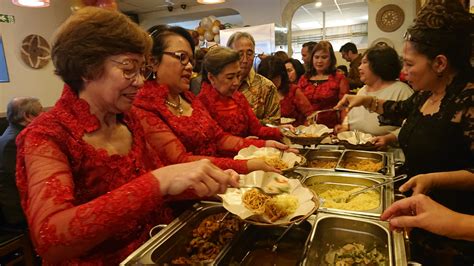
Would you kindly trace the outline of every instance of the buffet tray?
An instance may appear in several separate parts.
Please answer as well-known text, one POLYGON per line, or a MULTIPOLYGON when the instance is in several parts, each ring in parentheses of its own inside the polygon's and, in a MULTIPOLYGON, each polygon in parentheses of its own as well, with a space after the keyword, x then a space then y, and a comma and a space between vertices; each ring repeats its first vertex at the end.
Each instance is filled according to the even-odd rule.
POLYGON ((325 256, 329 251, 331 247, 341 247, 346 244, 361 243, 369 250, 375 247, 387 258, 388 265, 407 265, 405 249, 403 242, 403 237, 401 233, 389 232, 388 223, 374 220, 327 213, 318 213, 316 216, 316 221, 312 232, 310 244, 306 250, 304 259, 301 265, 328 265, 325 260, 325 256))
MULTIPOLYGON (((380 183, 385 179, 381 179, 379 175, 371 175, 357 173, 341 172, 314 171, 306 173, 308 175, 303 179, 303 184, 314 191, 318 196, 321 192, 325 191, 324 187, 335 185, 343 187, 347 187, 348 190, 355 187, 367 187, 380 183)), ((347 210, 325 207, 323 203, 318 210, 321 212, 325 212, 372 218, 378 219, 385 209, 393 203, 393 188, 392 184, 387 186, 375 189, 379 192, 379 204, 377 208, 366 210, 347 210)))

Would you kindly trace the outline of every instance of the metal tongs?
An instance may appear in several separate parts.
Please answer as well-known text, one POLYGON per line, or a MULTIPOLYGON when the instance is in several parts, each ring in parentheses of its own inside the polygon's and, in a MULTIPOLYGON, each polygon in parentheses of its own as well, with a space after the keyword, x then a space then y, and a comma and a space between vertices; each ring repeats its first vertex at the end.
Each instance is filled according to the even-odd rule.
POLYGON ((404 179, 408 176, 406 174, 402 174, 384 182, 376 184, 372 186, 366 188, 349 194, 349 195, 345 197, 335 198, 334 201, 340 203, 346 203, 348 202, 357 195, 382 186, 393 183, 400 180, 404 179))
POLYGON ((276 191, 270 191, 258 186, 246 185, 241 185, 240 188, 254 188, 258 190, 262 193, 266 195, 271 196, 277 195, 285 193, 285 192, 280 190, 276 191))
POLYGON ((307 117, 307 120, 311 120, 312 119, 315 124, 317 124, 318 116, 320 113, 329 112, 337 112, 339 117, 339 113, 340 111, 339 109, 331 108, 329 109, 324 109, 313 112, 312 114, 307 117))
POLYGON ((279 243, 286 234, 292 229, 294 225, 298 225, 302 223, 302 222, 306 220, 307 219, 303 219, 303 220, 290 224, 277 239, 272 246, 272 247, 271 251, 274 252, 278 249, 278 245, 279 243))

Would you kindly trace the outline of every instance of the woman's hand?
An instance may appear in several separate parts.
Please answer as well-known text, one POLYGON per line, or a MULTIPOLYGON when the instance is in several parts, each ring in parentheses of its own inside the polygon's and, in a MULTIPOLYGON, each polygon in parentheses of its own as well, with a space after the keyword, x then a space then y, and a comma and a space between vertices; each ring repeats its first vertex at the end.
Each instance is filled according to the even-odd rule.
POLYGON ((356 95, 352 95, 346 94, 337 104, 334 108, 334 109, 341 110, 345 108, 348 108, 348 110, 352 109, 353 107, 362 106, 366 107, 370 105, 373 99, 373 97, 369 96, 356 95))
POLYGON ((379 147, 379 149, 383 149, 387 147, 390 144, 397 141, 397 137, 394 134, 390 133, 382 136, 375 136, 372 140, 372 141, 374 144, 374 145, 379 147))
POLYGON ((287 145, 283 144, 283 143, 272 140, 269 140, 265 141, 265 147, 272 147, 276 148, 280 150, 286 151, 288 152, 299 153, 299 151, 297 149, 291 148, 287 145))
POLYGON ((256 136, 248 136, 246 137, 244 138, 246 139, 260 139, 256 136))
POLYGON ((457 217, 460 215, 437 203, 427 196, 421 194, 397 201, 388 208, 381 216, 381 220, 389 220, 391 230, 400 230, 404 228, 412 228, 414 227, 423 229, 439 235, 450 236, 454 236, 455 226, 457 217))
POLYGON ((430 189, 434 187, 433 176, 434 178, 434 173, 429 173, 431 174, 423 174, 417 175, 411 178, 404 184, 398 189, 402 192, 405 192, 411 190, 409 189, 413 190, 413 195, 422 194, 427 194, 430 189))
POLYGON ((272 172, 281 173, 281 171, 265 162, 265 160, 261 159, 251 159, 247 161, 247 167, 249 172, 255 171, 258 170, 262 170, 266 172, 272 172))
POLYGON ((334 131, 336 134, 342 132, 347 131, 349 130, 349 126, 347 125, 343 125, 339 124, 334 127, 334 131))
POLYGON ((237 187, 239 186, 237 173, 228 170, 224 171, 213 164, 207 159, 203 159, 198 161, 180 164, 171 165, 154 170, 152 173, 159 181, 162 195, 177 195, 190 188, 194 189, 196 194, 201 197, 206 196, 210 196, 225 192, 228 186, 237 187))

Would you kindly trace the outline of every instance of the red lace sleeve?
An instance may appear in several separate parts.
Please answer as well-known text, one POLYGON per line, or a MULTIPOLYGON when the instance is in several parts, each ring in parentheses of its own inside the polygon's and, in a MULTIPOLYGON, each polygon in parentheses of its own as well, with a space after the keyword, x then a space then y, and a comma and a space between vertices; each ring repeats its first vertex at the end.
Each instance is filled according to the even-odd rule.
POLYGON ((239 105, 244 109, 243 112, 245 112, 248 117, 249 128, 250 132, 251 135, 256 136, 260 138, 267 139, 280 140, 282 139, 282 135, 279 129, 277 128, 272 128, 263 126, 257 118, 250 105, 246 100, 238 99, 240 100, 240 104, 239 105))
POLYGON ((340 78, 339 85, 339 99, 342 99, 344 95, 349 93, 350 89, 348 80, 345 77, 339 74, 336 74, 341 76, 337 77, 340 78))
POLYGON ((78 188, 73 175, 73 171, 68 156, 61 151, 61 146, 43 134, 35 132, 29 132, 24 139, 19 141, 18 172, 17 182, 22 198, 22 204, 28 220, 32 239, 40 255, 52 263, 84 255, 105 240, 125 232, 134 230, 131 226, 137 227, 137 223, 153 210, 159 207, 162 202, 158 181, 149 173, 138 177, 107 193, 88 201, 83 202, 75 197, 78 188))
MULTIPOLYGON (((186 150, 184 146, 167 125, 158 117, 152 113, 137 107, 133 107, 132 111, 139 119, 144 130, 146 139, 151 148, 158 152, 160 159, 167 164, 174 164, 194 161, 206 158, 222 169, 232 169, 240 173, 244 174, 248 173, 247 162, 246 160, 235 160, 228 158, 223 158, 208 156, 204 156, 194 155, 186 150)), ((241 145, 249 145, 251 144, 245 143, 241 145)), ((230 138, 226 141, 233 141, 230 138)), ((222 136, 221 139, 226 137, 222 136)))
POLYGON ((295 92, 295 104, 297 108, 300 113, 305 115, 306 116, 310 115, 313 111, 313 108, 311 104, 307 98, 303 93, 298 87, 296 87, 295 92))

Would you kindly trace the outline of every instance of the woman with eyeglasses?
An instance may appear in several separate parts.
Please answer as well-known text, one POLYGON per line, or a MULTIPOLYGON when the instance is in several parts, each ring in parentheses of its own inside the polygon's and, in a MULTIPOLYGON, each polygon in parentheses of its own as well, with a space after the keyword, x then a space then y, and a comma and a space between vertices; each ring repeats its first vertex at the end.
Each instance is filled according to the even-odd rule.
POLYGON ((222 171, 207 160, 164 167, 154 150, 148 149, 140 121, 128 111, 148 72, 145 63, 145 57, 151 49, 151 38, 126 16, 117 12, 91 7, 87 7, 75 12, 59 29, 52 47, 52 57, 56 72, 66 83, 61 96, 53 108, 36 119, 18 136, 17 185, 21 196, 22 206, 28 221, 31 238, 45 265, 116 265, 147 240, 149 228, 157 224, 170 222, 173 218, 167 202, 175 197, 184 198, 213 195, 224 192, 228 186, 238 186, 238 175, 232 171, 222 171))
MULTIPOLYGON (((398 139, 405 156, 405 171, 410 177, 422 179, 430 175, 446 178, 456 175, 471 176, 474 169, 474 75, 470 62, 471 52, 471 35, 474 28, 472 16, 464 10, 459 1, 436 0, 428 2, 418 14, 414 24, 407 32, 403 49, 404 70, 407 80, 416 92, 405 101, 390 101, 371 96, 346 96, 338 104, 338 108, 362 106, 371 111, 380 114, 381 124, 402 125, 398 139)), ((414 251, 416 256, 422 257, 422 263, 428 265, 447 264, 448 259, 458 260, 452 265, 473 265, 474 243, 464 244, 452 243, 445 238, 430 236, 421 230, 414 230, 412 235, 416 238, 414 251)), ((451 209, 467 214, 474 214, 474 193, 452 188, 440 186, 432 189, 428 194, 436 201, 451 209)))
MULTIPOLYGON (((342 75, 336 72, 336 58, 331 44, 326 41, 320 41, 311 52, 310 63, 307 72, 299 80, 298 85, 311 103, 314 111, 324 110, 333 108, 343 96, 349 92, 349 85, 347 79, 342 75)), ((316 123, 320 124, 324 124, 330 128, 332 128, 343 121, 346 113, 345 111, 341 111, 339 115, 338 112, 322 112, 317 116, 318 120, 316 123)))
POLYGON ((150 28, 149 32, 154 42, 152 50, 152 55, 155 75, 154 79, 148 80, 135 98, 133 111, 141 118, 145 133, 150 145, 167 158, 173 163, 191 160, 205 156, 220 167, 224 169, 231 168, 243 173, 256 170, 278 171, 260 159, 254 159, 247 161, 240 161, 220 157, 233 156, 241 149, 253 145, 260 147, 266 146, 282 149, 287 149, 287 145, 271 140, 261 140, 240 138, 225 132, 212 118, 203 105, 189 90, 190 78, 193 65, 193 42, 188 32, 184 28, 161 25, 150 28), (163 120, 175 135, 163 135, 161 129, 155 129, 155 119, 163 120), (184 149, 175 149, 177 139, 184 145, 184 149))

